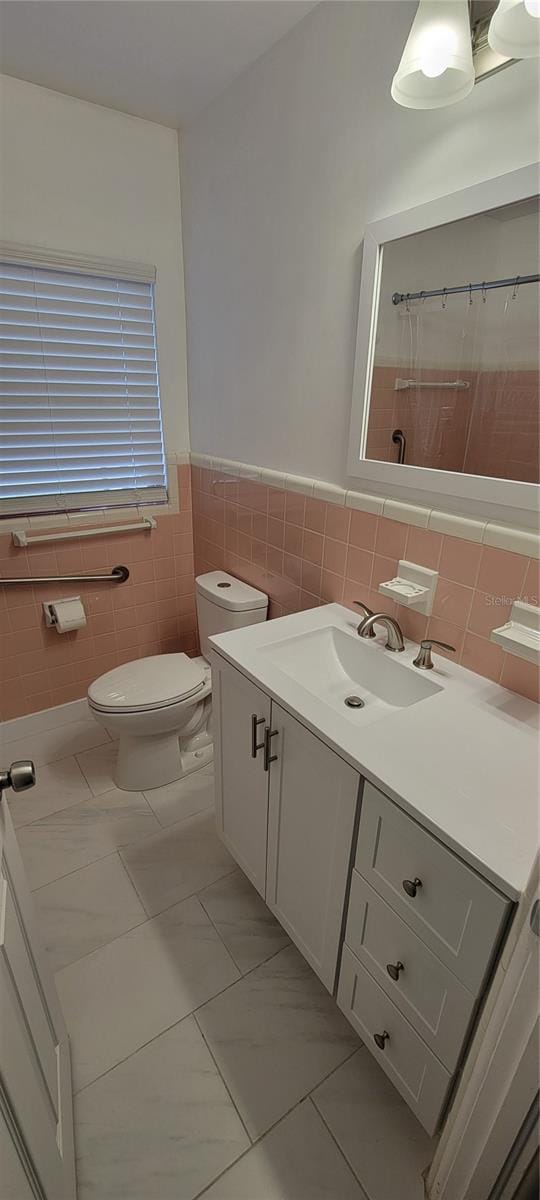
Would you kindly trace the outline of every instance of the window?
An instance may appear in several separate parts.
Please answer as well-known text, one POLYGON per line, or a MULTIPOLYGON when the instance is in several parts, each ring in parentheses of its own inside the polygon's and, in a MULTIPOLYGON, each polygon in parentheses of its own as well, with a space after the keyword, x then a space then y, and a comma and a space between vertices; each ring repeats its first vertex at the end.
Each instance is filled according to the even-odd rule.
POLYGON ((28 261, 0 262, 0 511, 29 514, 157 502, 167 500, 165 464, 161 420, 154 309, 154 286, 151 278, 123 278, 94 269, 94 273, 37 266, 28 261))

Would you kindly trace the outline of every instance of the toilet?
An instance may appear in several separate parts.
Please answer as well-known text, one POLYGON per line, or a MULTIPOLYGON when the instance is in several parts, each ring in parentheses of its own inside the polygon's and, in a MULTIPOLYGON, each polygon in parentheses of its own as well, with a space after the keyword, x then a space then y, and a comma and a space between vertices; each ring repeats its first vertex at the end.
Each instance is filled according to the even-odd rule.
POLYGON ((211 673, 209 663, 209 636, 265 621, 267 616, 268 598, 266 594, 221 571, 215 571, 197 577, 195 582, 196 600, 201 656, 192 658, 181 652, 152 656, 129 662, 106 673, 91 683, 88 692, 88 704, 95 718, 119 744, 114 781, 120 789, 141 791, 169 784, 212 761, 211 710, 211 673))

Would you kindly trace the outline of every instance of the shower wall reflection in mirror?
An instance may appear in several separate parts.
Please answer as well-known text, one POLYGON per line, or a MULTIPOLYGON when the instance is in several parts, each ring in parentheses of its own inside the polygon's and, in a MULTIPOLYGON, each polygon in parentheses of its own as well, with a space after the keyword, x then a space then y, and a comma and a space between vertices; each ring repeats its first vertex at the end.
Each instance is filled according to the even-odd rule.
POLYGON ((365 456, 369 459, 532 483, 540 483, 539 406, 539 232, 539 205, 537 197, 395 240, 384 245, 365 456), (508 279, 504 286, 489 286, 508 279))

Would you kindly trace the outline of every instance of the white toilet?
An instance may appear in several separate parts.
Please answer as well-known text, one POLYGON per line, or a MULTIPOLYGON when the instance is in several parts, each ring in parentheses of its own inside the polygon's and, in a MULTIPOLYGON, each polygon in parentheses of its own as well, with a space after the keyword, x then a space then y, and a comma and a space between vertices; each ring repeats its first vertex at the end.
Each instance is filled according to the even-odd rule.
POLYGON ((219 570, 197 577, 195 582, 198 625, 202 655, 193 659, 182 653, 152 656, 130 662, 108 672, 93 682, 88 691, 88 704, 95 718, 120 743, 114 781, 121 789, 140 791, 171 783, 212 760, 211 715, 211 675, 209 663, 209 636, 267 620, 268 595, 219 570))

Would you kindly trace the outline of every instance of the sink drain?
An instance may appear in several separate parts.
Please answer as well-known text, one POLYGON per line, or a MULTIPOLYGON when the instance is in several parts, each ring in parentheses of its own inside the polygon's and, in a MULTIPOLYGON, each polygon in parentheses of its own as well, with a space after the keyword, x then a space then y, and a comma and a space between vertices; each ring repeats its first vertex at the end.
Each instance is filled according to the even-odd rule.
POLYGON ((365 703, 360 697, 355 695, 350 695, 345 700, 345 705, 351 708, 355 709, 359 709, 365 707, 365 703))

